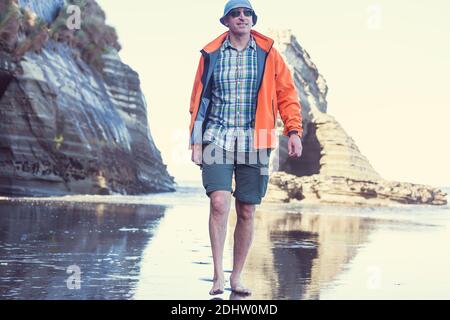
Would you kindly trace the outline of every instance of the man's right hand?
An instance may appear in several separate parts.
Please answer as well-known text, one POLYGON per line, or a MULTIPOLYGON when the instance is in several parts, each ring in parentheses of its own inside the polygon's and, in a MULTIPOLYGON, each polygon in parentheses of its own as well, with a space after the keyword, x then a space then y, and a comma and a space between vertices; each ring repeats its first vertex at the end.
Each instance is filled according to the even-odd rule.
POLYGON ((202 164, 202 145, 200 144, 194 144, 192 147, 192 152, 191 159, 195 164, 200 165, 202 164))

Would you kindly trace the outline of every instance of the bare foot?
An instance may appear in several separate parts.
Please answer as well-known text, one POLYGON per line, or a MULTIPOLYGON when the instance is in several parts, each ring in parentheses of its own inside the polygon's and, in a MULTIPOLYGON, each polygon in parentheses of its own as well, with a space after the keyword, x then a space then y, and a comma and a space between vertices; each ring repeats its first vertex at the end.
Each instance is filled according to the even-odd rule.
POLYGON ((224 278, 214 278, 213 280, 213 284, 212 288, 209 292, 210 295, 215 295, 224 293, 224 278))
POLYGON ((232 276, 230 276, 230 284, 232 292, 242 295, 249 295, 251 294, 251 290, 242 284, 239 277, 235 278, 232 276))

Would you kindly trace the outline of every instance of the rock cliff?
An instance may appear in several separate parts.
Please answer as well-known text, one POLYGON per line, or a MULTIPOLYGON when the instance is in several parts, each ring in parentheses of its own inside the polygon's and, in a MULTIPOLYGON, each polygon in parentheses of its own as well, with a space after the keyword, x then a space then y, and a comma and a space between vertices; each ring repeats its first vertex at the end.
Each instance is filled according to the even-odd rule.
POLYGON ((301 46, 290 31, 271 31, 270 35, 275 39, 275 46, 281 52, 291 71, 299 94, 302 110, 304 132, 302 140, 303 144, 303 153, 301 158, 297 159, 289 158, 287 154, 287 138, 282 135, 282 121, 278 119, 278 129, 279 142, 278 147, 271 161, 272 172, 266 201, 283 201, 287 202, 293 199, 304 202, 335 203, 369 205, 383 205, 397 203, 414 204, 434 204, 439 205, 447 203, 446 194, 439 189, 424 185, 405 182, 386 181, 371 165, 368 160, 360 151, 354 141, 331 115, 327 114, 327 104, 326 97, 328 89, 327 84, 308 54, 301 46))
POLYGON ((0 0, 0 194, 11 196, 43 196, 73 194, 107 194, 113 192, 127 194, 139 194, 155 192, 174 191, 174 180, 168 173, 148 127, 146 102, 140 87, 139 75, 120 60, 118 53, 120 47, 115 30, 105 24, 105 14, 94 0, 0 0), (70 17, 66 7, 71 4, 77 4, 81 9, 81 28, 72 30, 65 23, 70 17))

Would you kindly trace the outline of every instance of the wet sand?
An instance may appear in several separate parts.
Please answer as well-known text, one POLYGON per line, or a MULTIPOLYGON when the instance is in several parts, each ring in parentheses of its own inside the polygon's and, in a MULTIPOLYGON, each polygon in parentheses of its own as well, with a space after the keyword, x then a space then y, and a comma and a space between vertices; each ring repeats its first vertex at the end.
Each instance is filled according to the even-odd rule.
MULTIPOLYGON (((27 199, 0 199, 0 299, 211 299, 208 293, 212 283, 212 261, 208 231, 209 202, 199 185, 181 185, 176 193, 159 194, 142 197, 120 196, 83 196, 43 199, 38 201, 27 199), (78 289, 71 271, 73 265, 81 271, 78 289)), ((402 206, 394 208, 367 208, 326 206, 264 205, 257 207, 254 240, 242 280, 254 290, 251 296, 243 297, 232 294, 227 281, 225 293, 215 297, 223 299, 405 299, 450 299, 450 207, 418 206, 402 206)), ((233 230, 236 222, 235 212, 231 210, 224 256, 226 278, 230 275, 232 263, 233 230)))

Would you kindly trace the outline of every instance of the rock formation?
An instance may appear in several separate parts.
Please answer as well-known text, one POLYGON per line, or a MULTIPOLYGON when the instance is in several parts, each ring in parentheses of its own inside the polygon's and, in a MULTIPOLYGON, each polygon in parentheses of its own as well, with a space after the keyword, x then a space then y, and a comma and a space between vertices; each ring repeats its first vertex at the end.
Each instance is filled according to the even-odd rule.
POLYGON ((148 125, 145 99, 141 91, 138 74, 120 60, 118 53, 120 49, 115 31, 105 24, 105 14, 94 0, 18 0, 0 0, 0 194, 14 196, 44 196, 74 194, 107 194, 112 192, 128 194, 174 191, 174 182, 162 161, 161 155, 154 143, 148 125), (69 30, 64 21, 68 18, 67 9, 68 4, 79 4, 82 14, 81 30, 69 30))
POLYGON ((353 140, 333 117, 327 114, 327 104, 326 97, 328 88, 324 79, 320 74, 308 54, 300 45, 290 31, 277 32, 272 30, 271 35, 276 41, 275 45, 284 57, 291 70, 299 94, 302 107, 303 125, 303 153, 301 158, 297 159, 289 158, 287 154, 287 138, 282 135, 282 122, 278 118, 278 129, 279 143, 271 163, 272 172, 266 201, 281 201, 288 202, 293 199, 303 202, 335 203, 369 205, 383 205, 397 203, 414 204, 434 204, 439 205, 447 203, 446 194, 439 189, 424 185, 402 182, 388 181, 382 178, 373 168, 366 157, 361 153, 353 140))

